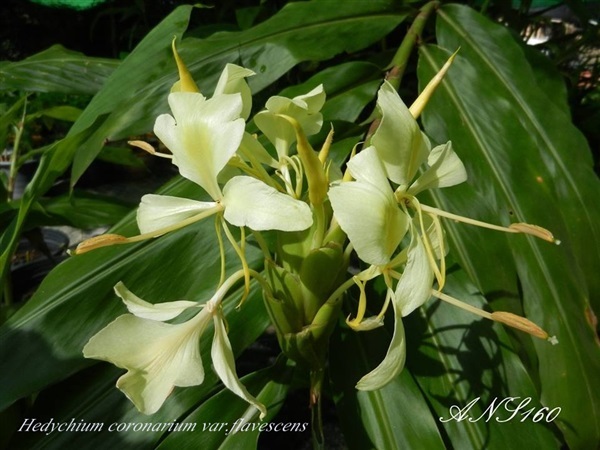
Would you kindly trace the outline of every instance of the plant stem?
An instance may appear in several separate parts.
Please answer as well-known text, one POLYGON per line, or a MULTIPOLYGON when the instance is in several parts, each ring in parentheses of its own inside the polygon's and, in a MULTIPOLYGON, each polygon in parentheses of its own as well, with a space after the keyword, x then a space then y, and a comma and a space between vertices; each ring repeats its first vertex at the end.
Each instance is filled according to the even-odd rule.
POLYGON ((414 46, 420 43, 423 30, 428 19, 432 12, 436 10, 440 4, 438 0, 434 0, 425 4, 420 10, 413 22, 392 60, 391 65, 392 67, 386 76, 386 80, 392 84, 397 90, 399 87, 406 68, 408 63, 409 58, 414 46))
POLYGON ((317 450, 324 449, 325 447, 322 419, 321 400, 321 395, 324 372, 322 368, 318 370, 311 370, 310 375, 310 384, 311 382, 310 393, 311 419, 311 429, 313 449, 317 450))
MULTIPOLYGON (((390 64, 390 69, 386 75, 385 80, 389 82, 397 90, 398 90, 412 51, 415 46, 420 43, 422 32, 429 17, 440 5, 440 1, 434 0, 425 4, 420 10, 394 56, 390 64)), ((365 138, 366 147, 368 145, 371 138, 376 131, 380 122, 380 118, 378 117, 373 120, 365 138)))
POLYGON ((19 167, 18 161, 19 159, 19 150, 20 142, 24 129, 25 120, 27 104, 27 100, 25 97, 23 108, 23 112, 19 122, 14 127, 15 135, 11 157, 11 163, 8 177, 7 188, 7 201, 12 201, 14 194, 15 183, 19 167))

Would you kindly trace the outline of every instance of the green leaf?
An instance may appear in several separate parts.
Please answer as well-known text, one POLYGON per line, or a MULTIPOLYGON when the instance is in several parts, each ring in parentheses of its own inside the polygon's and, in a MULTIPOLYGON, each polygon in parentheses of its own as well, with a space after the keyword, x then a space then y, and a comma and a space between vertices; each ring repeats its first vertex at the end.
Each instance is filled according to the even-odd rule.
POLYGON ((49 215, 54 224, 67 225, 82 229, 89 229, 107 225, 113 225, 119 221, 131 210, 133 205, 128 205, 120 200, 101 195, 84 192, 75 191, 72 196, 67 194, 57 197, 41 200, 41 207, 44 213, 49 215))
POLYGON ((141 158, 136 155, 132 149, 119 147, 104 146, 98 156, 98 159, 102 161, 129 167, 140 169, 145 167, 145 165, 141 158))
POLYGON ((180 48, 181 55, 196 78, 202 91, 214 85, 220 71, 211 70, 207 72, 205 66, 222 68, 234 54, 240 65, 257 72, 256 76, 248 80, 255 93, 276 80, 301 61, 322 61, 344 52, 353 53, 375 42, 395 28, 406 16, 405 9, 401 9, 389 0, 377 0, 366 2, 349 2, 339 9, 339 3, 334 0, 322 0, 315 2, 290 2, 274 16, 250 29, 233 33, 217 33, 206 39, 201 40, 190 38, 185 40, 180 48))
MULTIPOLYGON (((360 450, 369 448, 386 449, 411 449, 415 448, 444 449, 444 444, 428 405, 410 373, 406 370, 384 388, 374 391, 357 391, 355 385, 358 380, 381 362, 391 339, 391 331, 385 328, 367 332, 355 332, 345 327, 334 334, 331 344, 330 357, 332 384, 336 406, 342 428, 349 448, 360 450)), ((389 316, 385 319, 393 322, 393 317, 389 316)))
POLYGON ((27 115, 26 120, 31 120, 36 118, 45 116, 50 118, 72 122, 75 122, 82 112, 81 109, 72 106, 66 105, 56 106, 32 113, 27 115))
POLYGON ((72 185, 76 182, 100 151, 108 135, 114 139, 136 133, 131 130, 147 131, 158 112, 157 105, 161 105, 159 98, 166 102, 166 95, 177 77, 171 52, 171 42, 174 36, 180 36, 187 26, 192 6, 186 5, 177 8, 147 35, 110 76, 70 130, 69 135, 88 129, 102 115, 107 115, 105 122, 97 126, 96 132, 74 157, 72 172, 72 185), (142 127, 137 126, 140 119, 145 123, 142 127))
POLYGON ((419 76, 423 84, 432 77, 451 53, 460 46, 461 50, 446 78, 432 98, 423 115, 426 130, 438 143, 451 139, 469 174, 469 183, 433 194, 437 205, 449 211, 489 222, 507 225, 512 221, 535 223, 551 230, 563 244, 557 246, 528 237, 498 234, 448 222, 447 227, 452 252, 480 291, 489 298, 496 298, 518 311, 522 305, 527 317, 558 338, 560 345, 552 346, 536 340, 534 344, 538 359, 543 404, 563 408, 558 422, 570 448, 591 448, 600 440, 600 352, 591 320, 590 300, 598 301, 600 288, 596 268, 600 266, 600 218, 597 209, 590 206, 589 200, 600 196, 600 183, 592 170, 590 153, 584 138, 571 123, 568 114, 539 89, 534 69, 527 62, 520 47, 503 27, 489 21, 468 8, 448 4, 439 11, 437 23, 438 41, 446 50, 431 46, 423 46, 419 66, 419 76))
POLYGON ((321 111, 324 117, 324 121, 341 120, 354 123, 367 104, 372 102, 381 83, 380 68, 372 63, 357 61, 329 67, 318 73, 302 84, 284 89, 279 95, 291 98, 310 91, 322 83, 328 99, 321 111))
POLYGON ((22 232, 27 223, 28 215, 32 206, 38 197, 42 195, 51 187, 56 178, 64 172, 68 166, 75 151, 94 131, 93 126, 84 131, 65 138, 61 141, 61 145, 54 144, 47 147, 44 152, 32 181, 27 185, 16 212, 9 211, 9 217, 2 220, 10 221, 0 236, 0 281, 4 281, 10 266, 10 261, 18 243, 22 232))
POLYGON ((55 45, 46 50, 21 61, 13 62, 0 62, 0 85, 4 91, 17 90, 32 92, 56 92, 72 94, 95 94, 103 85, 107 79, 118 66, 120 61, 110 59, 88 57, 78 52, 68 50, 59 45, 55 45))
MULTIPOLYGON (((542 408, 537 391, 528 371, 512 348, 507 335, 501 326, 438 300, 430 300, 420 312, 409 317, 406 326, 409 347, 407 361, 407 366, 432 410, 432 414, 454 447, 464 449, 481 449, 532 448, 557 449, 561 447, 553 435, 553 428, 543 420, 534 423, 535 412, 542 408), (525 398, 531 399, 528 404, 511 419, 512 413, 507 408, 514 408, 525 398), (473 400, 475 405, 466 411, 462 421, 456 418, 460 416, 457 409, 463 409, 473 400), (509 397, 519 397, 506 408, 499 402, 509 397), (493 413, 487 408, 496 404, 499 408, 493 413), (522 414, 535 407, 534 412, 526 417, 522 414)), ((477 308, 485 308, 486 303, 463 271, 452 270, 448 277, 445 292, 477 308)), ((547 404, 550 409, 561 405, 547 404)))

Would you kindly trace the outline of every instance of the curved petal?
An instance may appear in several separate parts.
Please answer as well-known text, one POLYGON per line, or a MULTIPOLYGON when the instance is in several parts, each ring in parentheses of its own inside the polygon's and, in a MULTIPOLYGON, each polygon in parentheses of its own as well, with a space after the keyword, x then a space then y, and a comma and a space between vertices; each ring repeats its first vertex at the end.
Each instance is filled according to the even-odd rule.
POLYGON ((356 387, 359 390, 376 390, 382 388, 399 374, 402 370, 404 366, 406 358, 406 348, 405 335, 401 315, 398 307, 394 304, 394 313, 395 319, 393 335, 386 355, 383 361, 373 370, 364 376, 357 382, 356 387))
POLYGON ((241 116, 244 120, 248 119, 252 106, 252 96, 251 91, 245 79, 247 77, 255 75, 253 71, 234 64, 227 63, 219 79, 212 98, 222 94, 233 94, 237 93, 241 94, 243 107, 242 109, 241 116))
POLYGON ((326 99, 326 95, 322 83, 307 93, 294 97, 294 101, 302 101, 306 105, 306 109, 310 112, 315 113, 321 110, 324 104, 326 99))
POLYGON ((203 202, 177 197, 151 194, 147 194, 142 197, 137 213, 137 222, 141 233, 150 233, 173 226, 187 219, 212 209, 216 212, 222 208, 215 202, 203 202))
POLYGON ((152 414, 160 408, 172 390, 174 386, 191 386, 201 384, 205 378, 199 348, 199 338, 212 316, 210 312, 204 310, 187 322, 175 325, 140 318, 130 314, 122 315, 91 338, 84 348, 83 353, 85 357, 108 361, 119 367, 127 369, 127 373, 119 378, 117 385, 143 414, 152 414))
POLYGON ((399 185, 406 186, 412 181, 419 167, 426 159, 429 152, 429 141, 421 131, 416 121, 393 87, 386 81, 379 90, 377 104, 382 116, 380 124, 371 141, 372 145, 376 147, 379 156, 385 168, 388 178, 399 185))
POLYGON ((224 323, 218 312, 214 316, 214 326, 215 332, 211 350, 211 356, 214 369, 216 373, 227 388, 247 402, 255 406, 260 412, 261 421, 266 415, 267 411, 264 405, 248 392, 246 388, 241 383, 235 371, 235 361, 230 342, 228 338, 224 323))
POLYGON ((296 141, 296 133, 290 122, 277 115, 282 114, 292 117, 298 122, 307 136, 319 133, 323 123, 323 117, 320 111, 325 101, 325 94, 322 84, 305 95, 296 96, 292 99, 280 96, 273 96, 266 103, 267 111, 262 111, 255 115, 254 120, 257 126, 275 147, 280 158, 288 154, 290 146, 296 141))
POLYGON ((291 124, 286 120, 276 115, 269 111, 261 111, 254 116, 254 121, 257 126, 267 138, 274 146, 280 159, 281 158, 288 155, 290 147, 296 138, 295 131, 291 124))
POLYGON ((440 188, 447 187, 459 184, 467 180, 467 175, 465 167, 460 159, 453 149, 450 141, 445 144, 433 148, 428 158, 428 163, 429 167, 411 186, 408 191, 410 194, 415 195, 419 192, 431 188, 440 188))
POLYGON ((434 275, 430 265, 424 245, 414 226, 411 225, 412 236, 408 249, 407 263, 403 273, 398 283, 392 300, 395 320, 393 336, 385 358, 373 371, 361 378, 355 387, 360 390, 375 390, 384 386, 401 372, 404 366, 406 355, 404 331, 402 321, 402 317, 407 315, 428 300, 431 294, 434 275))
POLYGON ((231 179, 225 186, 223 190, 224 195, 223 204, 225 208, 224 217, 228 222, 236 226, 246 226, 257 231, 264 230, 299 231, 309 228, 312 224, 312 212, 306 203, 279 192, 261 181, 247 176, 238 176, 231 179))
POLYGON ((347 164, 351 174, 355 179, 361 182, 366 182, 375 186, 384 193, 391 192, 391 187, 387 179, 383 165, 374 146, 370 146, 357 154, 352 158, 351 158, 347 164))
POLYGON ((411 241, 408 248, 408 253, 406 266, 402 275, 396 287, 395 294, 393 301, 399 306, 402 316, 406 316, 426 302, 431 297, 431 293, 434 274, 425 247, 421 238, 415 228, 411 226, 412 230, 411 241))
POLYGON ((389 194, 385 194, 375 186, 368 183, 354 182, 346 182, 330 187, 329 196, 335 216, 342 229, 348 236, 361 260, 374 265, 383 265, 387 264, 408 229, 409 218, 399 208, 390 189, 389 194))
POLYGON ((198 93, 174 92, 167 97, 174 117, 164 114, 158 117, 153 130, 157 136, 173 152, 173 163, 178 166, 181 175, 198 184, 206 190, 213 199, 218 200, 222 197, 217 181, 217 176, 239 147, 244 131, 244 120, 240 118, 242 107, 242 99, 240 94, 223 94, 208 100, 198 93))
POLYGON ((115 292, 124 302, 129 312, 138 317, 158 321, 166 321, 175 318, 185 310, 191 307, 199 307, 200 305, 196 302, 183 300, 153 304, 145 301, 129 291, 123 283, 119 282, 114 288, 115 292))

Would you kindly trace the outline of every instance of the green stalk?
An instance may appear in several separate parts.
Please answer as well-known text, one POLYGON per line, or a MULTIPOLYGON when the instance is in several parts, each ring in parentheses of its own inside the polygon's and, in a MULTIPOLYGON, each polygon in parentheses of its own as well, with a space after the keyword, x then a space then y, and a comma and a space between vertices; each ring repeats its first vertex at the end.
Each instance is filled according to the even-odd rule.
POLYGON ((310 375, 310 395, 311 417, 311 430, 313 449, 320 450, 325 448, 325 444, 322 421, 321 396, 324 373, 323 369, 311 370, 310 375))
POLYGON ((17 175, 20 166, 18 163, 18 159, 20 142, 24 129, 25 120, 27 104, 27 99, 25 98, 22 115, 20 120, 16 126, 14 126, 15 135, 11 157, 11 163, 9 171, 7 187, 7 201, 13 200, 15 183, 17 175))
MULTIPOLYGON (((386 75, 385 80, 389 82, 397 90, 398 90, 412 51, 415 46, 420 43, 423 30, 430 15, 439 7, 440 3, 438 0, 434 0, 425 4, 419 11, 390 64, 390 69, 386 75)), ((365 140, 367 146, 371 138, 376 131, 380 122, 380 118, 378 117, 373 120, 367 134, 365 140)))
POLYGON ((414 47, 420 43, 423 30, 429 17, 440 5, 440 1, 434 0, 425 4, 420 10, 413 22, 396 53, 392 59, 390 66, 392 67, 386 76, 386 80, 392 84, 397 90, 399 87, 406 68, 408 64, 409 57, 414 47))

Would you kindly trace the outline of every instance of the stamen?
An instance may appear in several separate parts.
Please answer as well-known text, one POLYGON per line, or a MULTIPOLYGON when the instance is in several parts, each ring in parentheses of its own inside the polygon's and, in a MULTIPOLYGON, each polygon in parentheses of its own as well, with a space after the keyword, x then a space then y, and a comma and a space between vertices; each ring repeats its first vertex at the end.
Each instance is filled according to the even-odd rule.
POLYGON ((356 316, 353 320, 349 320, 349 315, 345 322, 353 329, 359 326, 364 316, 366 309, 366 301, 365 282, 360 281, 355 275, 353 279, 355 283, 359 288, 360 291, 358 307, 356 316))
POLYGON ((493 320, 510 326, 542 339, 549 339, 548 333, 546 332, 537 325, 529 320, 523 317, 508 312, 500 311, 491 314, 491 319, 493 320))
POLYGON ((492 315, 490 313, 466 303, 459 300, 446 294, 436 290, 432 290, 432 294, 433 296, 449 303, 462 309, 470 312, 484 318, 492 320, 492 315))
POLYGON ((294 198, 295 198, 295 191, 291 181, 291 178, 288 166, 290 162, 286 160, 290 158, 283 157, 282 160, 286 164, 281 164, 277 171, 276 170, 276 175, 283 181, 286 189, 287 194, 294 198))
POLYGON ((196 215, 181 221, 173 225, 150 232, 127 238, 127 241, 131 243, 158 237, 168 233, 179 229, 222 211, 224 208, 222 204, 218 202, 216 202, 214 207, 207 209, 196 215))
MULTIPOLYGON (((243 250, 244 246, 243 243, 241 248, 237 243, 230 230, 226 222, 223 219, 222 223, 223 229, 227 237, 238 256, 242 265, 242 270, 244 275, 245 283, 245 289, 242 298, 236 308, 240 308, 246 299, 249 294, 250 286, 249 288, 250 278, 250 270, 243 250)), ((242 236, 243 241, 245 237, 244 227, 241 228, 242 236)))
POLYGON ((553 235, 550 231, 546 229, 536 225, 524 223, 513 223, 508 227, 522 233, 529 234, 560 246, 560 240, 556 240, 553 235))
POLYGON ((218 286, 222 285, 225 279, 226 265, 226 255, 223 243, 222 235, 221 230, 221 221, 223 220, 222 215, 218 215, 215 221, 215 229, 217 237, 219 248, 221 264, 220 267, 220 277, 219 281, 218 286))
POLYGON ((521 316, 509 312, 501 311, 490 313, 482 310, 436 290, 432 290, 432 295, 453 305, 482 317, 507 325, 536 337, 547 340, 553 345, 557 345, 558 341, 555 336, 549 337, 548 333, 531 321, 521 316))
POLYGON ((73 254, 77 255, 82 254, 95 249, 111 245, 127 243, 128 239, 123 236, 115 234, 105 234, 96 236, 89 239, 85 240, 78 244, 73 254))
MULTIPOLYGON (((423 218, 420 201, 413 197, 409 199, 411 205, 416 209, 419 220, 420 227, 421 229, 422 241, 425 247, 429 262, 430 265, 434 273, 440 289, 442 289, 445 283, 445 273, 441 271, 439 266, 437 265, 436 258, 428 235, 425 228, 423 218)), ((403 209, 405 208, 404 202, 402 205, 403 209)), ((442 262, 444 259, 442 256, 442 262)), ((445 263, 443 267, 445 268, 445 263)))
POLYGON ((515 223, 511 224, 507 227, 491 224, 450 213, 427 205, 421 204, 420 206, 422 210, 431 214, 451 219, 460 222, 494 230, 510 233, 522 233, 531 235, 559 245, 560 241, 555 239, 550 231, 539 226, 525 223, 515 223))
POLYGON ((173 159, 173 155, 159 152, 156 151, 153 146, 148 143, 144 141, 138 140, 127 141, 129 145, 139 148, 151 154, 151 155, 168 159, 173 159))
POLYGON ((88 239, 80 243, 72 254, 78 255, 102 247, 118 244, 134 243, 158 237, 170 232, 174 231, 201 220, 223 210, 223 206, 219 203, 215 203, 215 207, 206 210, 194 216, 188 218, 168 227, 166 227, 150 232, 127 238, 123 236, 114 234, 105 234, 88 239))

